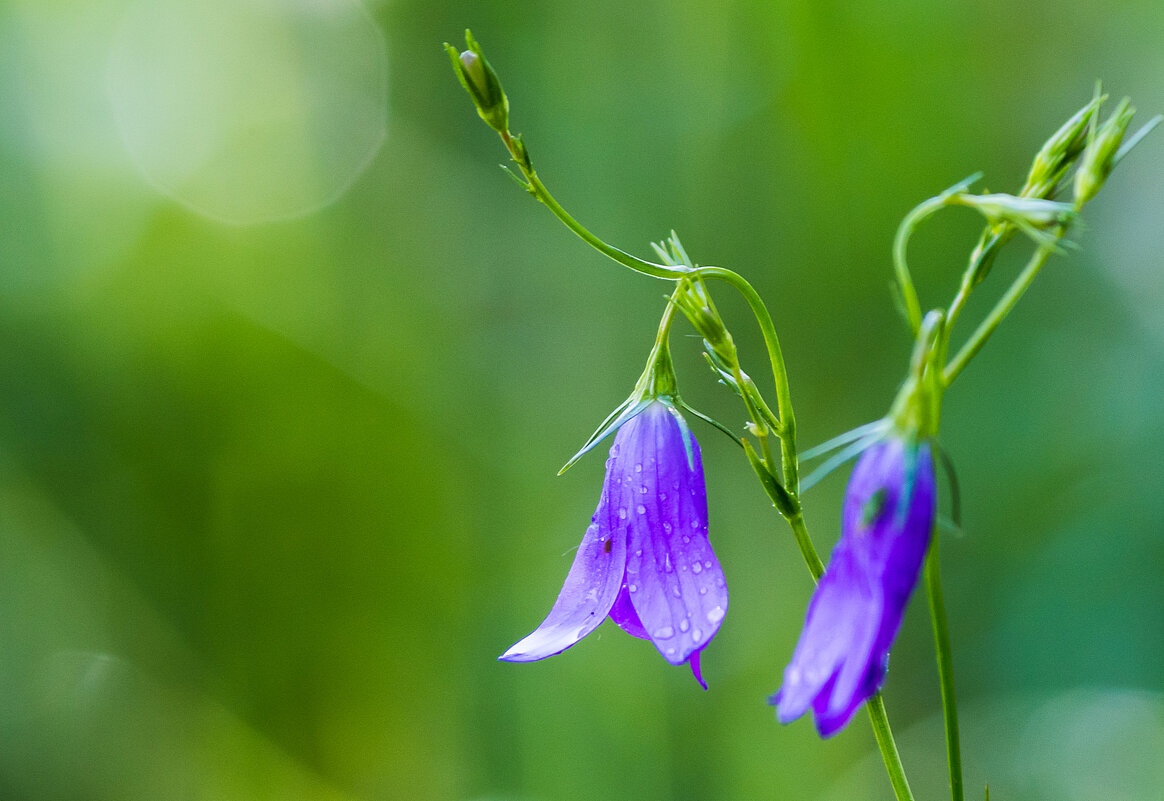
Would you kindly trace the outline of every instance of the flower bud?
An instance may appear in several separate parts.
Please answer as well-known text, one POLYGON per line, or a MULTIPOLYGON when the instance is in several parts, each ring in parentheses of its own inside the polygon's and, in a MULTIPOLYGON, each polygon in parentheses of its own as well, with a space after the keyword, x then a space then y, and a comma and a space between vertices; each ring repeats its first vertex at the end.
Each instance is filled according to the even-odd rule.
POLYGON ((1098 129, 1090 140, 1084 152, 1075 176, 1074 187, 1075 208, 1079 208, 1093 198, 1102 187, 1114 165, 1114 160, 1135 111, 1131 106, 1129 98, 1124 98, 1115 111, 1098 129))
POLYGON ((1050 198, 1072 162, 1079 156, 1086 144, 1088 132, 1096 113, 1106 96, 1098 96, 1078 111, 1049 138, 1035 157, 1026 183, 1019 194, 1024 197, 1050 198))
POLYGON ((508 130, 508 101, 497 75, 489 64, 480 47, 473 38, 470 31, 466 30, 466 41, 468 49, 460 53, 446 42, 445 47, 458 78, 463 86, 473 99, 479 115, 490 127, 501 133, 508 130))

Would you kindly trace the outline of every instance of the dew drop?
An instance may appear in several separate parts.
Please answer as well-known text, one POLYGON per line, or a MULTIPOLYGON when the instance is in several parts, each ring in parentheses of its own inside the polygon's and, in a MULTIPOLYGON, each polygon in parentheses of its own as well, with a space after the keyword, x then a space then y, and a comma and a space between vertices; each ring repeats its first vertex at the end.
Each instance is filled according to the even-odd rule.
POLYGON ((663 529, 665 533, 670 534, 673 528, 671 523, 665 521, 662 525, 663 529))
POLYGON ((690 537, 686 535, 685 534, 682 538, 683 543, 685 544, 689 544, 690 542, 690 537))
POLYGON ((690 627, 690 623, 685 619, 680 622, 679 627, 680 632, 686 632, 690 627))
POLYGON ((703 565, 699 562, 695 562, 691 564, 691 569, 693 573, 697 574, 701 573, 703 569, 703 565))
POLYGON ((644 494, 645 495, 648 491, 647 487, 645 485, 641 485, 640 488, 640 494, 644 494))
POLYGON ((703 638, 703 631, 699 628, 694 628, 691 633, 692 640, 699 643, 703 638))
POLYGON ((696 530, 700 528, 700 523, 698 519, 692 519, 690 524, 692 529, 696 529, 696 530))
POLYGON ((725 613, 722 607, 717 605, 709 611, 706 616, 709 622, 716 623, 723 619, 725 613))
POLYGON ((708 588, 704 586, 699 588, 699 594, 702 595, 706 595, 708 591, 708 588))
POLYGON ((651 637, 656 640, 663 640, 668 639, 674 636, 674 630, 671 626, 666 626, 656 630, 651 637))
POLYGON ((627 516, 627 510, 624 508, 620 508, 618 512, 619 519, 625 520, 627 516))
POLYGON ((642 464, 640 463, 636 463, 634 469, 635 473, 641 473, 643 468, 642 464))
POLYGON ((668 552, 665 556, 664 568, 666 572, 673 572, 673 568, 670 555, 668 552))
POLYGON ((673 490, 679 490, 680 488, 680 483, 679 481, 675 481, 672 485, 673 490))
POLYGON ((661 492, 658 494, 658 498, 660 502, 665 502, 667 499, 667 495, 665 492, 661 492))
POLYGON ((636 508, 637 513, 641 515, 646 513, 646 508, 643 504, 639 504, 636 508))
POLYGON ((667 649, 667 654, 669 655, 673 655, 676 653, 676 649, 672 647, 667 649))
POLYGON ((673 596, 677 598, 681 598, 681 591, 678 585, 676 584, 672 586, 672 592, 673 596))
POLYGON ((713 568, 712 567, 712 562, 709 560, 703 563, 704 568, 709 569, 713 568))
POLYGON ((638 588, 637 585, 632 583, 628 585, 628 591, 631 593, 636 593, 638 588))
POLYGON ((641 557, 643 552, 642 549, 636 549, 635 554, 636 557, 641 557))

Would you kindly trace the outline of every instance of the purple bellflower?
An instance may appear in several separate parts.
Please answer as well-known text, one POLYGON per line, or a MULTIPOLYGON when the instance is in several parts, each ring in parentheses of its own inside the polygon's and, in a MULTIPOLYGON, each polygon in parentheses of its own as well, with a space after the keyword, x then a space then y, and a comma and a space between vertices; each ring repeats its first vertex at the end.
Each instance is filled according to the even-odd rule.
POLYGON ((779 691, 769 699, 782 723, 790 723, 812 708, 820 736, 828 738, 843 728, 863 702, 879 690, 887 670, 889 653, 926 554, 935 515, 936 497, 933 456, 930 443, 893 430, 866 449, 855 467, 847 487, 843 507, 841 536, 808 606, 805 624, 779 691))
POLYGON ((650 396, 631 408, 616 423, 619 427, 606 464, 606 474, 598 505, 554 606, 539 627, 500 656, 501 661, 529 662, 555 655, 574 645, 609 617, 628 634, 651 641, 665 660, 674 665, 688 663, 700 685, 707 689, 700 672, 700 653, 718 630, 727 608, 728 598, 723 572, 709 543, 706 493, 699 446, 671 398, 650 396))

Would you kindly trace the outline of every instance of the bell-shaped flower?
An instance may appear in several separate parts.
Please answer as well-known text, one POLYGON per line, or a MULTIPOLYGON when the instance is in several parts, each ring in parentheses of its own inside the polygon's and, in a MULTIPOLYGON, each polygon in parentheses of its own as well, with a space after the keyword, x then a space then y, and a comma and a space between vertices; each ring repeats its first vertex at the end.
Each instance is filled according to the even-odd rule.
POLYGON ((886 675, 889 653, 926 555, 935 516, 936 498, 933 454, 928 440, 919 441, 894 429, 865 450, 852 473, 844 499, 841 536, 808 606, 805 624, 779 691, 769 699, 782 723, 790 723, 812 707, 820 736, 828 738, 842 729, 862 703, 878 691, 886 675))
POLYGON ((669 664, 689 663, 698 681, 706 688, 700 673, 699 655, 718 630, 729 603, 723 572, 709 542, 706 494, 699 446, 671 397, 644 397, 616 415, 619 426, 611 449, 599 502, 557 600, 541 626, 501 655, 501 661, 528 662, 555 655, 577 643, 609 617, 628 634, 651 641, 669 664))

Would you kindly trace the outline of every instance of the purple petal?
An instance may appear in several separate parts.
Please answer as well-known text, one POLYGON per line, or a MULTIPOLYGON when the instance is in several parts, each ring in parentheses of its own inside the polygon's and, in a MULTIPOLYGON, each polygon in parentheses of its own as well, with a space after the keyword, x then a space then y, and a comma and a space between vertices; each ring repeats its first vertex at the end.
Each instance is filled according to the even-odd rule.
POLYGON ((708 541, 706 494, 699 448, 677 411, 659 401, 648 406, 641 414, 623 426, 624 447, 620 454, 628 495, 627 587, 629 598, 647 634, 667 661, 676 665, 688 662, 715 635, 727 610, 728 598, 723 572, 708 541))
POLYGON ((781 689, 771 700, 782 723, 790 722, 812 707, 821 736, 827 738, 844 727, 860 705, 879 689, 885 674, 889 651, 895 638, 927 550, 934 516, 935 488, 932 459, 928 442, 912 448, 895 436, 871 447, 858 462, 847 488, 842 519, 842 535, 809 605, 804 629, 785 674, 781 689))
MULTIPOLYGON (((614 604, 624 580, 626 557, 625 522, 620 520, 612 502, 620 492, 620 488, 612 485, 608 461, 608 472, 596 512, 579 548, 563 587, 550 613, 536 630, 506 651, 499 659, 504 661, 525 662, 539 660, 559 653, 573 645, 592 631, 604 620, 614 604)), ((618 448, 617 439, 611 454, 618 448)))
POLYGON ((623 584, 615 601, 609 613, 610 618, 625 632, 640 639, 650 639, 650 638, 631 602, 625 579, 623 584))

